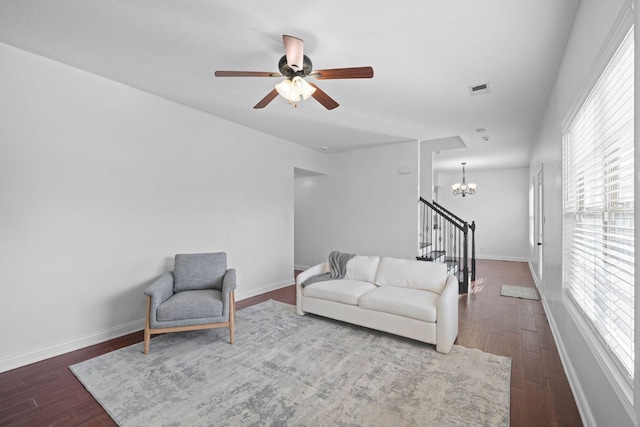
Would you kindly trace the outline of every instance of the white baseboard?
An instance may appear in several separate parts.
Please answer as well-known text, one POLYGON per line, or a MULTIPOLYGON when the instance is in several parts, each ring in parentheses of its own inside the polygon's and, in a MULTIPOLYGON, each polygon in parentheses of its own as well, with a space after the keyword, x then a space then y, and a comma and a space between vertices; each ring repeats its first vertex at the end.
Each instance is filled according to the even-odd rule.
MULTIPOLYGON (((27 353, 8 357, 0 360, 0 373, 43 360, 100 343, 132 333, 140 331, 144 329, 144 319, 141 319, 122 325, 117 326, 63 343, 47 347, 33 350, 27 353)), ((295 280, 292 278, 277 282, 249 292, 236 291, 236 300, 238 301, 295 284, 295 280)))
MULTIPOLYGON (((546 301, 545 296, 541 294, 541 299, 558 352, 573 395, 584 426, 587 427, 596 427, 597 425, 589 406, 586 398, 570 359, 567 354, 565 346, 558 329, 552 313, 546 301)), ((538 287, 537 277, 533 274, 534 280, 538 287)), ((529 262, 530 269, 533 268, 529 262)))
POLYGON ((236 301, 240 301, 249 298, 286 287, 295 284, 295 279, 292 278, 269 284, 257 289, 254 289, 248 292, 236 289, 235 295, 236 301))
POLYGON ((529 269, 533 279, 536 287, 542 295, 542 290, 541 283, 540 283, 536 272, 530 260, 528 262, 529 269))
POLYGON ((144 319, 140 319, 126 324, 117 326, 63 343, 43 348, 33 350, 27 353, 8 357, 0 360, 0 372, 3 372, 73 351, 139 331, 144 329, 144 319))
POLYGON ((480 255, 476 254, 476 259, 492 260, 507 261, 527 262, 530 260, 527 258, 517 257, 498 255, 486 255, 484 254, 480 255))

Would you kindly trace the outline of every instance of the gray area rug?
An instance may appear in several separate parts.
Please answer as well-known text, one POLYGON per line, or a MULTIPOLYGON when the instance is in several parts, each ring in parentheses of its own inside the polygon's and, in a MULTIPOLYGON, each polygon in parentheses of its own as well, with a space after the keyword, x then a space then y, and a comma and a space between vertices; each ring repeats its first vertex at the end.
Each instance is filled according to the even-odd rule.
POLYGON ((524 299, 539 300, 539 298, 536 289, 532 287, 527 287, 512 285, 503 284, 501 287, 501 296, 512 297, 524 299))
POLYGON ((272 300, 237 311, 236 341, 234 345, 228 344, 228 332, 219 329, 168 334, 152 339, 149 355, 144 355, 142 342, 72 366, 71 370, 120 426, 285 426, 289 425, 336 426, 508 426, 509 416, 511 359, 455 345, 449 355, 436 353, 434 346, 311 315, 297 316, 293 306, 272 300))

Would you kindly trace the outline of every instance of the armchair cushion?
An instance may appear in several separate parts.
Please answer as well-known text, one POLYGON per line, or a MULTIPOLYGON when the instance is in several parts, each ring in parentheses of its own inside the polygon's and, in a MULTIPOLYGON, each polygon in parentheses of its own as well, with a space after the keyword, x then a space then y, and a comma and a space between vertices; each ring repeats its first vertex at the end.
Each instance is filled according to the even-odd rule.
POLYGON ((214 289, 222 291, 223 279, 227 269, 226 257, 226 253, 220 252, 218 253, 190 254, 178 254, 175 256, 174 275, 174 291, 177 293, 182 291, 191 290, 214 289))
POLYGON ((185 292, 179 292, 175 294, 163 303, 157 309, 157 321, 174 321, 190 319, 208 318, 219 317, 223 315, 223 303, 220 291, 211 289, 205 290, 196 290, 185 292))

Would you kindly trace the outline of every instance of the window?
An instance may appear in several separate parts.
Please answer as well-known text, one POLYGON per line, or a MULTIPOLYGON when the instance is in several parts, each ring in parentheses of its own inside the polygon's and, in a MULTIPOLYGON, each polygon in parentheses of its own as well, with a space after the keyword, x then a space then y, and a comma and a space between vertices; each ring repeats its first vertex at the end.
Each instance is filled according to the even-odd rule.
POLYGON ((604 345, 606 351, 631 384, 634 373, 634 202, 634 49, 632 28, 564 133, 563 193, 563 274, 565 289, 581 315, 604 345))

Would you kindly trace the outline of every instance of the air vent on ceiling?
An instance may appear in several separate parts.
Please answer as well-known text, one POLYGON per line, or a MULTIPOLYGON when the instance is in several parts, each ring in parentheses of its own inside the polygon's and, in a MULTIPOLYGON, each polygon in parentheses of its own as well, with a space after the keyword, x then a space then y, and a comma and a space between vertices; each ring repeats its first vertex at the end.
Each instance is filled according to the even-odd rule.
POLYGON ((480 85, 469 86, 470 95, 473 96, 471 97, 486 94, 490 92, 490 86, 488 81, 487 83, 479 84, 480 85))

